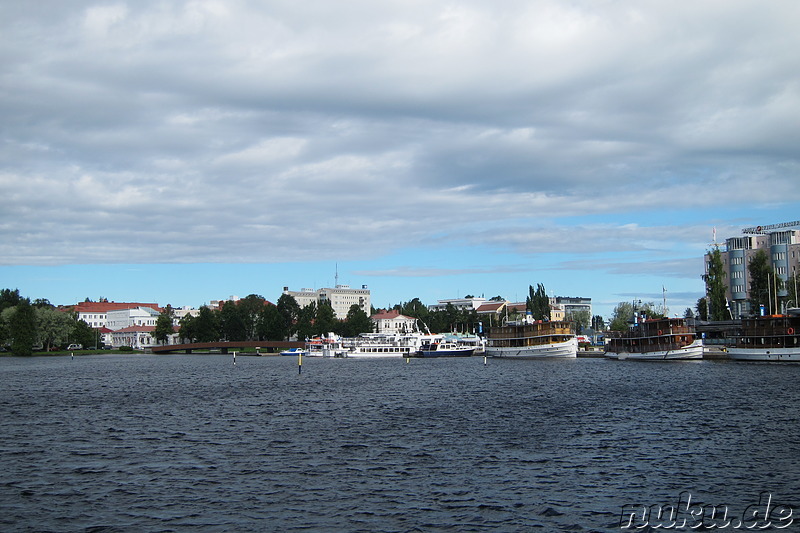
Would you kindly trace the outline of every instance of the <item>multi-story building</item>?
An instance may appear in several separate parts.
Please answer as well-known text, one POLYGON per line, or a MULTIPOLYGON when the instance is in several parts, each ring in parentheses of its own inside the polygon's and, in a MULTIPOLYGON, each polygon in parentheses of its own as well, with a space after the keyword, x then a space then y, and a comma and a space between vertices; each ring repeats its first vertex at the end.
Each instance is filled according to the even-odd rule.
POLYGON ((116 331, 134 326, 150 326, 155 327, 160 311, 150 307, 140 306, 135 308, 110 311, 107 314, 107 327, 113 331, 116 331))
POLYGON ((470 298, 463 298, 439 300, 437 304, 432 304, 428 306, 429 311, 442 311, 446 309, 448 305, 452 305, 455 309, 470 311, 476 310, 482 306, 487 300, 483 298, 468 297, 470 298))
POLYGON ((329 302, 334 311, 336 318, 344 320, 353 305, 358 305, 360 309, 369 314, 371 309, 371 301, 370 292, 366 285, 362 285, 360 289, 354 289, 347 285, 337 285, 333 288, 309 289, 305 288, 298 291, 290 291, 288 287, 284 287, 283 294, 291 296, 295 299, 300 307, 305 307, 312 303, 318 304, 325 302, 329 302))
POLYGON ((107 316, 109 312, 144 307, 154 309, 160 312, 159 306, 154 303, 134 303, 99 301, 101 302, 81 302, 69 308, 77 313, 77 318, 87 323, 91 328, 101 328, 107 326, 107 316))
POLYGON ((558 305, 563 306, 564 316, 568 318, 575 313, 580 312, 587 312, 590 320, 592 316, 592 307, 591 298, 577 297, 565 297, 555 296, 551 301, 551 307, 554 305, 558 305))
MULTIPOLYGON (((768 254, 770 264, 777 277, 783 282, 796 275, 800 264, 800 230, 783 230, 761 233, 760 227, 757 234, 727 238, 724 247, 720 249, 720 254, 726 276, 725 282, 727 286, 726 295, 731 315, 735 319, 753 312, 749 309, 750 283, 748 265, 755 254, 761 249, 768 254)), ((710 256, 707 252, 705 256, 705 273, 708 275, 710 256)), ((788 293, 785 287, 778 290, 777 295, 784 298, 788 293)), ((790 305, 797 306, 798 302, 789 302, 790 305)))

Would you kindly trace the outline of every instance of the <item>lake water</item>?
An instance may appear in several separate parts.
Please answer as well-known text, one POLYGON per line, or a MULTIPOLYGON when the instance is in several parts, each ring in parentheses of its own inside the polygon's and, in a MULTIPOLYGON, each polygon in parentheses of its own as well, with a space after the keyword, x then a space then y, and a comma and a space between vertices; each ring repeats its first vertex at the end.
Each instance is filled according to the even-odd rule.
MULTIPOLYGON (((349 360, 304 358, 301 375, 294 357, 236 357, 216 355, 105 355, 77 357, 0 358, 0 531, 10 531, 619 531, 623 508, 675 504, 690 494, 693 503, 724 505, 737 517, 766 496, 795 512, 791 529, 800 523, 800 459, 800 365, 721 362, 636 363, 589 359, 549 361, 512 361, 482 358, 349 360)), ((654 521, 637 517, 642 528, 654 521)))

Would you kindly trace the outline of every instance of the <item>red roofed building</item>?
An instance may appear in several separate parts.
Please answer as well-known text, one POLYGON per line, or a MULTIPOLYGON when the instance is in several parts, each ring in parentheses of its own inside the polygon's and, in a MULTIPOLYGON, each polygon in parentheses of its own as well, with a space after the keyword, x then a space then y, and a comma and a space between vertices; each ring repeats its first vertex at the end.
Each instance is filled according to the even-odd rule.
POLYGON ((78 320, 82 320, 87 323, 90 327, 96 328, 107 327, 107 313, 110 311, 115 311, 147 307, 154 309, 160 313, 161 309, 158 304, 152 303, 138 303, 116 302, 100 301, 102 302, 81 302, 73 306, 68 306, 68 308, 76 312, 78 320))
POLYGON ((416 330, 415 325, 417 319, 401 315, 398 309, 374 314, 370 317, 373 322, 378 333, 396 333, 411 332, 416 330))

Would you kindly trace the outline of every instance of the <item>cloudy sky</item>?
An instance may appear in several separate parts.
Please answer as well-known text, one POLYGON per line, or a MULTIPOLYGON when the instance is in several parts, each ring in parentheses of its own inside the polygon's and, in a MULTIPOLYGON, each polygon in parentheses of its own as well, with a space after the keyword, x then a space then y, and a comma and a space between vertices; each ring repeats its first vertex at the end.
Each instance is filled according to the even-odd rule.
POLYGON ((441 0, 200 0, 108 1, 0 2, 0 285, 61 305, 98 297, 198 306, 211 300, 257 293, 275 302, 284 286, 319 288, 335 284, 369 285, 376 308, 419 297, 425 303, 472 294, 524 300, 528 286, 543 283, 551 295, 592 297, 597 314, 608 316, 616 303, 636 299, 661 303, 664 288, 671 312, 681 314, 703 294, 703 256, 716 232, 719 240, 740 234, 742 227, 800 219, 800 4, 794 0, 655 1, 441 0))

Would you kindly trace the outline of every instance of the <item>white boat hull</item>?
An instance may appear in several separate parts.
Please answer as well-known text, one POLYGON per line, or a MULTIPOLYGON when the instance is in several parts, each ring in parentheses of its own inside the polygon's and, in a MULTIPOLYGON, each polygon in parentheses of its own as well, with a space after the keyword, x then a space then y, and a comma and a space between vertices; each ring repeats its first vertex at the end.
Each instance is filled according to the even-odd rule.
POLYGON ((534 359, 565 358, 576 358, 578 345, 577 339, 573 337, 568 341, 535 346, 519 347, 496 347, 486 346, 485 351, 486 355, 499 358, 534 359))
POLYGON ((701 340, 697 340, 686 346, 673 350, 668 350, 645 352, 606 352, 606 357, 619 360, 641 360, 654 361, 677 360, 697 360, 703 358, 704 348, 703 344, 701 340))
POLYGON ((728 357, 733 360, 746 361, 763 361, 800 362, 800 351, 796 348, 765 348, 761 349, 741 348, 728 348, 728 357))

